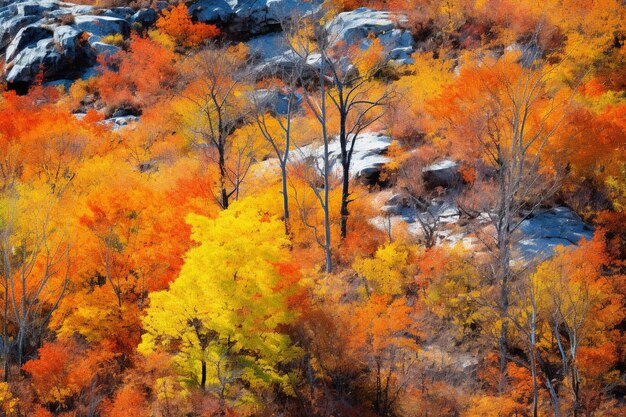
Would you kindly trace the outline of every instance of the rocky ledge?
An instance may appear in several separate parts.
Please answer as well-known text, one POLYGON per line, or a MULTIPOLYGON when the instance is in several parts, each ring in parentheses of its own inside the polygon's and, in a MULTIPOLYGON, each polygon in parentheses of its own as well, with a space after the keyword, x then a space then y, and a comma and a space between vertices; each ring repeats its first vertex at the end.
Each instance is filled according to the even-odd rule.
MULTIPOLYGON (((156 9, 133 9, 126 6, 106 9, 54 0, 30 0, 16 1, 0 0, 0 57, 4 59, 4 76, 10 87, 17 89, 26 88, 41 74, 44 81, 66 80, 93 75, 92 67, 97 64, 97 55, 110 55, 119 51, 119 47, 111 43, 110 35, 129 36, 132 28, 140 29, 153 26, 166 2, 160 2, 156 9)), ((189 12, 196 20, 219 25, 230 40, 246 39, 260 61, 256 69, 261 77, 278 73, 295 64, 294 57, 280 41, 280 26, 292 16, 302 16, 316 11, 321 4, 320 0, 303 1, 287 0, 198 0, 190 5, 189 12)), ((409 32, 401 28, 406 17, 387 12, 361 8, 353 11, 341 13, 326 25, 329 37, 334 44, 358 45, 362 50, 369 48, 374 38, 379 39, 391 62, 402 65, 412 63, 410 55, 414 52, 413 40, 409 32)))

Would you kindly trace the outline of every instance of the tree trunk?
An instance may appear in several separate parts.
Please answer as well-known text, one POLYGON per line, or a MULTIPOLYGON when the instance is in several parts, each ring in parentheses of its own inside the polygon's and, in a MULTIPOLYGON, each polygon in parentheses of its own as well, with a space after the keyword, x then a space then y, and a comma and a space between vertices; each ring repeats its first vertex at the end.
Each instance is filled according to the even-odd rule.
POLYGON ((25 331, 21 325, 19 327, 17 339, 17 362, 20 369, 23 364, 23 359, 24 341, 25 337, 24 335, 25 331))
MULTIPOLYGON (((328 190, 326 189, 324 199, 325 197, 324 217, 325 239, 325 246, 324 248, 325 252, 326 272, 331 274, 332 270, 332 264, 331 241, 331 234, 329 214, 328 203, 329 199, 328 194, 328 190)), ((327 188, 328 185, 328 179, 326 177, 325 184, 327 188)))
POLYGON ((538 417, 538 396, 537 373, 537 363, 536 356, 537 352, 536 347, 536 326, 537 321, 536 314, 537 314, 535 294, 532 282, 531 283, 530 295, 531 297, 531 309, 530 336, 530 348, 531 370, 533 393, 533 417, 538 417))
POLYGON ((223 144, 218 147, 219 158, 218 162, 220 174, 220 204, 223 209, 227 209, 229 205, 229 199, 228 194, 226 188, 226 178, 225 155, 225 150, 223 144))
POLYGON ((324 190, 323 204, 325 237, 324 246, 326 266, 326 272, 331 274, 332 270, 331 241, 331 234, 329 210, 329 203, 330 183, 329 179, 330 175, 329 146, 329 141, 327 129, 326 98, 326 92, 324 78, 324 74, 325 70, 324 66, 325 60, 323 56, 320 69, 321 82, 320 86, 321 92, 321 121, 322 133, 324 144, 324 170, 323 174, 324 190))
POLYGON ((340 226, 341 234, 341 238, 345 239, 347 235, 347 225, 349 214, 348 208, 349 200, 349 182, 350 178, 349 169, 349 165, 341 163, 343 167, 342 180, 342 197, 340 213, 341 215, 341 221, 340 226))
MULTIPOLYGON (((511 204, 513 204, 513 197, 510 190, 511 184, 511 173, 510 168, 505 163, 501 163, 499 170, 499 204, 497 218, 497 236, 498 274, 497 278, 500 285, 500 300, 499 300, 501 327, 500 336, 498 342, 500 359, 499 369, 500 373, 499 392, 504 394, 507 384, 507 370, 508 330, 509 293, 510 269, 510 248, 511 234, 510 230, 512 221, 511 204)), ((502 162, 504 157, 500 157, 502 162)))
POLYGON ((205 390, 206 385, 207 373, 207 367, 206 360, 203 358, 201 361, 201 378, 200 385, 203 391, 204 390, 205 390))
POLYGON ((505 238, 500 244, 499 254, 500 258, 500 275, 499 279, 501 287, 500 296, 500 307, 501 329, 498 343, 499 347, 500 361, 500 378, 499 389, 500 393, 504 393, 507 383, 507 365, 508 335, 509 286, 510 271, 509 266, 510 256, 508 238, 505 238))
POLYGON ((571 379, 573 399, 573 406, 572 413, 573 417, 578 417, 580 408, 580 380, 576 363, 576 352, 574 347, 572 354, 573 358, 571 368, 571 379))
POLYGON ((551 400, 553 405, 554 415, 556 417, 560 417, 560 407, 559 402, 558 395, 554 387, 549 378, 550 377, 546 375, 546 385, 550 394, 551 400))
POLYGON ((349 213, 348 208, 349 201, 350 157, 348 150, 348 143, 349 139, 347 135, 346 128, 347 110, 343 108, 345 104, 341 98, 339 111, 340 117, 340 129, 339 136, 342 172, 342 195, 340 213, 341 217, 340 224, 340 233, 341 239, 345 239, 347 235, 347 225, 349 213))
POLYGON ((532 407, 533 409, 532 413, 533 417, 538 417, 538 392, 536 372, 536 367, 534 347, 533 346, 531 353, 531 372, 533 392, 533 403, 532 407))
POLYGON ((285 161, 281 162, 282 187, 283 201, 284 222, 285 232, 287 236, 290 234, 290 217, 289 208, 288 193, 287 174, 287 170, 286 166, 287 162, 286 155, 285 157, 285 161))
POLYGON ((9 351, 8 328, 7 321, 8 323, 9 289, 9 277, 8 258, 6 250, 3 250, 3 254, 5 266, 4 289, 4 300, 3 323, 2 335, 3 347, 3 376, 4 382, 9 382, 9 351))

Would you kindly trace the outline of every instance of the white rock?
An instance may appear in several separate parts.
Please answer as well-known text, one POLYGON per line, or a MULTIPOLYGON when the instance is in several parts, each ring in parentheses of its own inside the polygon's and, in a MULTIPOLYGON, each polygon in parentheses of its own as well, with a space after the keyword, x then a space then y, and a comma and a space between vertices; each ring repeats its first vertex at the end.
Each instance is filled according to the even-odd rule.
POLYGON ((224 29, 229 32, 246 35, 255 35, 269 32, 278 27, 280 23, 288 19, 293 15, 302 16, 317 10, 322 2, 321 0, 302 1, 298 0, 201 0, 196 2, 189 7, 189 12, 200 21, 212 23, 221 23, 224 29))
POLYGON ((109 127, 111 130, 116 131, 128 127, 133 127, 139 121, 139 117, 135 116, 123 116, 121 117, 115 117, 104 120, 100 123, 104 125, 109 127))
POLYGON ((52 38, 39 40, 36 44, 31 44, 20 52, 11 63, 11 68, 6 77, 8 82, 30 82, 36 77, 41 67, 46 68, 57 68, 62 58, 61 54, 54 46, 54 42, 52 38))
POLYGON ((117 46, 105 43, 99 42, 93 42, 92 46, 98 55, 102 55, 106 57, 113 55, 117 53, 122 49, 118 47, 117 46))
POLYGON ((30 25, 32 26, 27 26, 19 30, 7 48, 5 54, 6 63, 12 61, 19 52, 29 45, 37 42, 43 39, 50 38, 53 33, 49 30, 38 26, 30 25))
POLYGON ((126 20, 114 17, 106 16, 83 15, 81 16, 76 16, 74 26, 79 30, 87 32, 97 36, 105 36, 119 33, 126 35, 129 31, 129 25, 126 20))
POLYGON ((408 31, 398 28, 399 25, 407 22, 406 16, 385 11, 381 11, 364 8, 360 8, 355 10, 338 14, 326 27, 330 37, 331 44, 335 45, 344 41, 348 46, 357 44, 363 50, 367 50, 372 42, 371 36, 378 38, 388 55, 389 59, 399 64, 409 64, 413 62, 410 56, 414 51, 414 45, 412 37, 408 31))
MULTIPOLYGON (((390 162, 390 158, 384 155, 392 142, 391 138, 381 133, 364 132, 358 135, 355 142, 350 169, 350 174, 353 178, 357 178, 370 175, 379 171, 384 164, 390 162)), ((294 150, 293 154, 294 156, 293 161, 303 161, 312 157, 315 161, 317 167, 323 167, 323 159, 324 149, 323 145, 315 144, 294 150)), ((341 171, 340 158, 341 152, 339 140, 335 139, 329 143, 329 158, 330 168, 337 176, 341 171)))
POLYGON ((590 240, 593 236, 594 231, 593 228, 586 224, 571 209, 564 207, 558 207, 539 212, 530 217, 522 222, 519 228, 523 238, 517 243, 516 248, 520 255, 524 259, 529 260, 537 258, 542 259, 551 256, 557 246, 562 245, 566 246, 576 244, 582 239, 590 240))

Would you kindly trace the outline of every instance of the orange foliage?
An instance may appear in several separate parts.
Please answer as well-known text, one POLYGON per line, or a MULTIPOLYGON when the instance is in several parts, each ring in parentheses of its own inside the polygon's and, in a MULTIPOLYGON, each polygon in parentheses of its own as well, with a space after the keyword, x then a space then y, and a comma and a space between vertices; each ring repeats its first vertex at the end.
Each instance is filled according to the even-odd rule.
MULTIPOLYGON (((247 69, 247 44, 216 50, 209 41, 222 35, 217 26, 193 21, 185 2, 171 0, 146 38, 134 33, 127 49, 101 60, 100 76, 75 82, 69 94, 45 85, 42 71, 24 96, 0 87, 0 290, 9 346, 7 383, 0 382, 0 404, 5 414, 41 417, 99 415, 103 417, 284 415, 413 417, 424 414, 493 417, 530 415, 534 385, 529 366, 536 362, 539 415, 550 415, 551 399, 546 382, 554 383, 564 416, 577 400, 583 415, 616 417, 623 415, 624 335, 626 184, 624 180, 626 123, 623 6, 618 0, 445 0, 327 0, 331 13, 363 7, 402 12, 409 17, 394 22, 410 31, 416 41, 413 65, 383 66, 390 45, 370 34, 370 48, 351 62, 355 73, 373 73, 372 88, 394 90, 394 106, 374 125, 395 138, 378 185, 353 187, 348 236, 339 241, 340 188, 334 177, 328 186, 334 274, 318 271, 323 254, 311 228, 321 237, 323 215, 315 194, 322 185, 303 161, 296 162, 294 147, 315 146, 322 133, 311 106, 302 106, 291 121, 293 154, 287 171, 291 218, 288 236, 275 218, 282 213, 278 172, 272 168, 271 149, 254 130, 250 95, 259 88, 281 91, 284 81, 269 79, 255 84, 237 75, 247 69), (496 393, 500 377, 493 335, 503 322, 494 318, 493 260, 463 239, 454 248, 437 242, 481 225, 464 190, 488 200, 494 192, 493 172, 501 168, 493 150, 512 149, 513 126, 525 105, 526 136, 552 134, 546 144, 530 146, 527 164, 545 177, 568 174, 554 200, 573 208, 598 230, 594 240, 556 249, 555 254, 517 275, 520 265, 512 262, 510 310, 508 379, 504 393, 496 393), (450 202, 460 190, 462 213, 457 223, 440 222, 428 249, 416 245, 415 226, 379 207, 393 194, 408 213, 410 204, 450 202), (231 226, 244 224, 238 205, 261 217, 261 225, 278 224, 258 246, 249 246, 250 260, 243 268, 231 268, 248 236, 230 236, 231 226), (458 190, 428 189, 422 169, 445 156, 459 160, 458 190), (158 329, 170 344, 147 357, 137 354, 150 308, 159 313, 158 329), (524 44, 533 38, 551 59, 531 67, 522 65, 516 52, 501 53, 509 44, 524 44), (118 108, 142 117, 136 124, 114 132, 102 121, 118 108), (196 233, 212 234, 210 251, 194 245, 186 218, 191 213, 203 216, 196 233), (230 174, 221 178, 237 202, 224 212, 217 203, 221 168, 230 174), (220 283, 186 309, 180 301, 217 277, 220 283), (171 290, 189 253, 190 267, 179 293, 171 290), (206 313, 210 329, 193 315, 221 304, 219 320, 206 313), (285 252, 285 256, 264 260, 267 271, 260 269, 260 250, 285 252), (190 382, 204 366, 209 375, 205 390, 190 382), (532 84, 538 93, 527 102, 511 103, 532 84), (212 145, 220 135, 225 138, 222 167, 212 145), (223 227, 204 230, 217 217, 233 218, 223 227), (202 347, 186 356, 171 356, 189 344, 202 347), (154 294, 169 287, 172 298, 160 304, 154 294), (21 361, 15 353, 17 333, 25 338, 21 361), (243 347, 241 333, 254 336, 255 343, 243 347), (246 292, 250 302, 227 308, 246 292), (537 319, 531 331, 524 322, 533 312, 537 319), (392 220, 408 231, 401 236, 392 229, 392 220), (389 216, 389 230, 380 230, 382 216, 389 216), (38 214, 46 218, 44 227, 34 224, 38 214), (578 88, 572 80, 587 69, 578 88), (530 283, 536 306, 529 306, 530 283), (231 271, 215 277, 208 272, 231 271), (176 324, 186 327, 182 338, 176 324)), ((153 0, 75 0, 84 3, 155 7, 153 0)), ((340 126, 332 109, 336 91, 329 88, 327 132, 332 137, 340 126)), ((340 43, 328 51, 331 60, 363 52, 340 43)), ((304 102, 319 84, 312 77, 297 88, 304 102)), ((259 230, 257 222, 241 228, 246 234, 259 230)), ((531 208, 532 189, 519 204, 531 208)), ((311 40, 294 34, 294 44, 311 40)))
POLYGON ((95 86, 101 98, 107 105, 111 109, 127 106, 137 109, 147 107, 158 101, 160 97, 169 92, 177 82, 178 76, 174 63, 176 59, 174 52, 151 40, 134 34, 131 38, 129 50, 120 52, 103 62, 104 72, 95 80, 95 86))
POLYGON ((202 23, 194 23, 189 16, 187 7, 184 3, 180 3, 169 10, 164 10, 161 17, 157 21, 156 26, 166 34, 172 37, 177 44, 182 46, 189 47, 197 46, 207 39, 214 38, 220 35, 219 29, 214 25, 202 23))
POLYGON ((0 190, 16 179, 28 180, 35 179, 49 185, 52 191, 57 191, 73 179, 80 161, 94 151, 99 139, 93 137, 100 131, 91 118, 80 121, 68 109, 56 102, 57 98, 54 93, 49 93, 49 89, 42 89, 39 94, 19 97, 13 92, 4 93, 0 102, 0 152, 3 156, 0 162, 0 190))
POLYGON ((146 417, 150 415, 144 404, 146 400, 144 394, 137 388, 131 385, 126 385, 116 392, 112 402, 104 406, 104 417, 146 417))
POLYGON ((62 405, 67 403, 73 399, 95 379, 111 370, 113 355, 105 349, 101 350, 86 349, 73 341, 61 342, 57 341, 52 343, 47 342, 38 350, 39 358, 28 361, 23 367, 24 371, 28 372, 31 376, 33 388, 42 402, 62 405))
POLYGON ((44 408, 40 406, 36 406, 36 407, 33 414, 32 413, 32 417, 54 417, 54 413, 53 415, 51 412, 44 408))

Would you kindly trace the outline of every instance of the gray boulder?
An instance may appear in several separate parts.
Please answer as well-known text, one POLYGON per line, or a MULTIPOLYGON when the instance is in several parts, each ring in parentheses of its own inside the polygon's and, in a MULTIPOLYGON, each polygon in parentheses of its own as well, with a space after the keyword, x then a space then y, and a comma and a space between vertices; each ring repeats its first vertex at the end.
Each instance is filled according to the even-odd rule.
POLYGON ((289 50, 289 46, 285 40, 283 34, 275 32, 255 37, 246 42, 246 44, 249 48, 251 55, 252 55, 263 60, 267 60, 283 54, 289 50))
POLYGON ((37 26, 27 26, 27 27, 20 29, 7 48, 5 55, 5 60, 9 62, 14 59, 18 52, 22 50, 27 46, 47 38, 51 37, 52 33, 49 29, 37 26))
MULTIPOLYGON (((260 89, 254 91, 252 94, 252 99, 257 105, 265 110, 275 114, 284 115, 289 114, 290 98, 288 94, 278 89, 260 89)), ((295 92, 291 100, 291 112, 295 113, 300 110, 303 100, 302 94, 295 92)))
POLYGON ((148 8, 144 8, 134 13, 130 19, 130 23, 137 23, 141 24, 146 27, 151 25, 155 23, 158 19, 158 13, 154 9, 148 8))
POLYGON ((235 14, 233 9, 237 4, 237 0, 200 0, 189 7, 189 13, 193 15, 198 21, 211 23, 222 22, 227 22, 235 14))
POLYGON ((224 29, 228 32, 240 35, 255 35, 267 33, 294 14, 303 15, 319 8, 320 0, 305 1, 297 0, 201 0, 194 3, 189 9, 190 13, 199 21, 213 23, 221 23, 224 29))
POLYGON ((589 240, 593 237, 594 229, 582 221, 578 215, 568 208, 564 207, 556 207, 551 209, 541 211, 531 216, 520 224, 519 228, 522 238, 516 243, 516 248, 521 258, 527 260, 540 259, 545 259, 551 256, 557 246, 561 245, 565 246, 578 244, 581 239, 589 240))
MULTIPOLYGON (((388 149, 392 142, 391 138, 383 133, 375 132, 362 132, 356 137, 350 169, 350 175, 354 178, 359 179, 368 184, 373 184, 377 181, 383 166, 391 161, 386 154, 388 149)), ((324 147, 318 144, 314 144, 292 150, 292 163, 310 162, 319 170, 323 165, 324 147)), ((335 175, 341 175, 341 166, 340 162, 341 150, 338 139, 334 139, 328 144, 330 168, 335 175)))
POLYGON ((266 59, 252 68, 251 71, 258 80, 266 78, 288 78, 299 72, 300 76, 303 80, 311 80, 316 79, 319 75, 319 71, 321 63, 321 58, 320 54, 312 54, 305 59, 292 51, 289 50, 279 55, 266 59))
POLYGON ((44 77, 59 68, 62 58, 60 51, 55 46, 55 41, 51 38, 47 38, 25 47, 7 67, 9 71, 6 78, 8 82, 15 83, 23 82, 28 83, 35 79, 40 70, 43 70, 44 77))
POLYGON ((118 47, 117 46, 101 42, 95 42, 91 44, 97 55, 102 55, 106 57, 113 55, 117 53, 122 49, 118 47))
POLYGON ((59 45, 65 60, 69 65, 80 63, 90 65, 95 61, 95 56, 94 52, 87 42, 84 41, 84 32, 69 26, 57 26, 54 31, 54 40, 59 45))
POLYGON ((59 2, 52 0, 41 0, 37 1, 28 1, 20 3, 17 3, 16 7, 17 9, 17 14, 25 16, 34 15, 38 16, 42 14, 59 8, 59 2))
POLYGON ((100 124, 104 125, 110 128, 111 130, 116 131, 121 129, 127 127, 131 126, 139 121, 139 118, 136 116, 123 116, 119 117, 113 117, 102 121, 100 124))
POLYGON ((115 8, 108 9, 103 12, 102 15, 103 16, 118 18, 126 20, 127 19, 131 18, 135 11, 132 8, 128 7, 113 7, 115 8))
POLYGON ((234 9, 234 14, 233 25, 241 31, 246 31, 251 29, 251 34, 264 33, 274 25, 278 25, 293 13, 303 14, 314 2, 305 2, 294 0, 244 0, 238 1, 234 9))
POLYGON ((44 79, 52 79, 67 71, 75 71, 84 65, 90 65, 95 61, 95 55, 91 47, 83 40, 82 32, 68 26, 58 26, 51 37, 40 40, 35 43, 31 43, 16 54, 14 59, 7 66, 8 72, 6 78, 8 82, 17 83, 29 83, 33 81, 39 72, 43 70, 44 79))
POLYGON ((330 22, 326 26, 327 31, 331 34, 331 42, 336 43, 343 41, 350 45, 357 43, 365 39, 371 34, 378 36, 395 29, 395 15, 386 11, 379 11, 366 8, 360 8, 352 11, 340 13, 330 22))
POLYGON ((358 45, 363 50, 367 50, 372 42, 371 36, 379 39, 390 60, 398 64, 409 64, 413 62, 410 56, 414 51, 414 44, 411 33, 399 27, 407 22, 406 16, 385 11, 381 11, 364 8, 360 8, 352 11, 340 13, 326 25, 331 44, 336 45, 342 42, 349 46, 358 45))
POLYGON ((75 47, 78 38, 83 32, 80 31, 71 26, 63 25, 55 28, 54 33, 54 40, 60 45, 62 49, 66 50, 75 47))
POLYGON ((458 164, 454 161, 447 159, 445 159, 432 164, 423 168, 422 171, 422 177, 427 188, 432 190, 438 187, 451 188, 457 185, 461 182, 461 176, 458 164))
POLYGON ((22 28, 35 22, 38 20, 38 16, 29 16, 13 16, 4 18, 0 17, 0 54, 4 48, 8 46, 11 41, 22 28))
POLYGON ((129 23, 125 20, 116 17, 104 16, 84 15, 82 16, 76 16, 74 26, 77 29, 91 34, 97 36, 102 37, 119 33, 125 36, 129 35, 130 29, 129 23))

